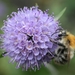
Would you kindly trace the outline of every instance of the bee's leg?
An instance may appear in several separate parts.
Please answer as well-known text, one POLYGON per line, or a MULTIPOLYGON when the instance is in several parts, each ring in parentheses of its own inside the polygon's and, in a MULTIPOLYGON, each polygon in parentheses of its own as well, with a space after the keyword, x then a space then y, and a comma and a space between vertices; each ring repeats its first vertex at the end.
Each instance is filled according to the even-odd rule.
POLYGON ((63 44, 59 42, 54 42, 60 46, 64 47, 65 49, 65 45, 63 45, 63 44))
POLYGON ((65 48, 65 47, 66 46, 61 43, 53 40, 49 40, 52 42, 56 44, 65 48))

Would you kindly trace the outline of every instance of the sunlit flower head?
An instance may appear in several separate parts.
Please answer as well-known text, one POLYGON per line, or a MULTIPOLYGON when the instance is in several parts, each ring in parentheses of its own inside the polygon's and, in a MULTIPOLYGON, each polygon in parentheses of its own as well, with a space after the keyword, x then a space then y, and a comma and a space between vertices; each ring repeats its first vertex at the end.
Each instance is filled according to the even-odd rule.
POLYGON ((30 69, 30 68, 34 70, 35 69, 39 69, 44 62, 50 62, 54 56, 53 53, 55 49, 58 46, 49 40, 52 39, 53 39, 53 40, 57 38, 58 37, 57 34, 52 35, 58 28, 59 30, 58 21, 55 21, 54 17, 51 15, 50 17, 45 10, 44 12, 41 10, 37 8, 39 7, 35 6, 34 6, 30 8, 25 7, 22 9, 18 9, 18 12, 13 12, 10 16, 10 18, 9 16, 5 22, 4 20, 4 26, 2 28, 3 33, 2 36, 2 43, 3 41, 2 45, 3 49, 7 52, 7 55, 11 58, 11 62, 17 62, 17 68, 21 67, 26 70, 30 69))

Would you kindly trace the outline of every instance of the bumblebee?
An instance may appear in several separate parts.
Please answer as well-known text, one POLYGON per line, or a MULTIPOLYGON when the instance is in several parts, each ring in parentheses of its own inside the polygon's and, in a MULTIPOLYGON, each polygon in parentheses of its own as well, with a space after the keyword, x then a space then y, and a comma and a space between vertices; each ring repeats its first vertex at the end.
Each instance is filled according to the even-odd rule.
POLYGON ((58 32, 58 38, 59 36, 58 41, 59 42, 52 41, 57 44, 58 44, 58 48, 56 49, 54 54, 55 56, 54 55, 54 60, 56 63, 61 64, 63 65, 67 63, 74 57, 75 43, 75 36, 72 34, 64 30, 61 30, 59 34, 58 32))

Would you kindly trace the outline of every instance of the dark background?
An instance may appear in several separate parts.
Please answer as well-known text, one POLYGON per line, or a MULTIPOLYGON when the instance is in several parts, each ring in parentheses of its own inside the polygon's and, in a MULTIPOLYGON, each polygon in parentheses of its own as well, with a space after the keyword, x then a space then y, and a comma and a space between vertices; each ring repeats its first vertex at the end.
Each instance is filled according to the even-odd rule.
MULTIPOLYGON (((54 14, 54 15, 58 15, 65 7, 67 8, 65 12, 61 18, 59 20, 61 24, 61 25, 64 29, 69 31, 74 34, 75 34, 75 0, 2 0, 2 1, 0 0, 0 27, 4 26, 3 25, 3 20, 6 20, 7 16, 8 15, 12 13, 13 11, 17 11, 17 8, 23 8, 25 6, 29 7, 34 6, 35 6, 36 2, 37 3, 40 9, 43 10, 49 9, 49 14, 55 13, 54 14)), ((52 61, 50 65, 49 66, 51 67, 47 68, 43 66, 39 69, 41 70, 36 70, 36 72, 32 71, 33 70, 29 71, 22 71, 22 69, 16 69, 15 66, 16 68, 15 64, 9 63, 9 58, 7 57, 3 57, 5 58, 0 58, 0 75, 75 75, 75 57, 66 65, 62 66, 58 65, 53 62, 52 61)), ((0 51, 1 53, 1 49, 0 51)))

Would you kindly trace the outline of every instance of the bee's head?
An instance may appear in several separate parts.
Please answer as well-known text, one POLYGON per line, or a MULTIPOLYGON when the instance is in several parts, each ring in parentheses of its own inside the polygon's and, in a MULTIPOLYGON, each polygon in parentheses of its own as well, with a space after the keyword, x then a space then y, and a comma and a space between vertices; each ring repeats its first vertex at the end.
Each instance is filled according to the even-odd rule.
POLYGON ((60 37, 62 37, 67 36, 67 32, 64 30, 63 30, 59 32, 58 35, 60 37))

